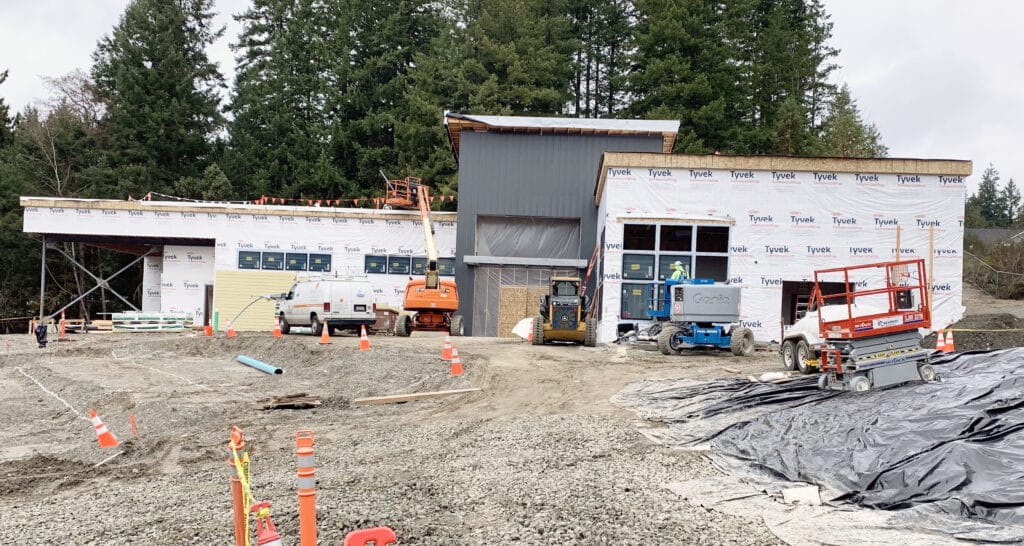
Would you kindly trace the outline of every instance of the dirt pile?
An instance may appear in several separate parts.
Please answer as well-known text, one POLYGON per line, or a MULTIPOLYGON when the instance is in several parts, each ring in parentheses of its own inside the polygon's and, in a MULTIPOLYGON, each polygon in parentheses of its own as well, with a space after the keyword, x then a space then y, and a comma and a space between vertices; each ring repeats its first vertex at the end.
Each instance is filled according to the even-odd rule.
MULTIPOLYGON (((970 315, 947 328, 953 331, 956 352, 995 350, 1019 347, 1024 347, 1024 319, 1007 313, 987 314, 970 315)), ((935 346, 936 340, 936 334, 931 334, 922 341, 922 346, 931 348, 935 346)))

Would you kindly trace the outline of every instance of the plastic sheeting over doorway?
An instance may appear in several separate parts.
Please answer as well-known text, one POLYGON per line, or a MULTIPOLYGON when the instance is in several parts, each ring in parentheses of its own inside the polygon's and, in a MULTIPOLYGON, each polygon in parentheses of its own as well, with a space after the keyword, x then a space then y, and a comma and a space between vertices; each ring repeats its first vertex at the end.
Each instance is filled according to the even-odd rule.
POLYGON ((1024 371, 1024 347, 996 352, 958 354, 933 360, 941 380, 924 384, 912 384, 860 394, 818 391, 813 376, 777 385, 730 379, 703 383, 691 381, 651 381, 631 385, 615 397, 615 401, 638 412, 644 418, 668 423, 668 427, 644 433, 669 446, 710 445, 712 456, 727 468, 763 471, 773 478, 819 484, 838 493, 828 501, 904 513, 907 524, 965 539, 1007 542, 1024 542, 1024 371))
POLYGON ((552 269, 517 266, 480 266, 475 268, 473 311, 474 335, 484 336, 513 337, 512 330, 521 319, 538 315, 539 309, 539 296, 547 294, 550 288, 550 280, 552 276, 579 276, 579 271, 573 268, 559 269, 552 269))

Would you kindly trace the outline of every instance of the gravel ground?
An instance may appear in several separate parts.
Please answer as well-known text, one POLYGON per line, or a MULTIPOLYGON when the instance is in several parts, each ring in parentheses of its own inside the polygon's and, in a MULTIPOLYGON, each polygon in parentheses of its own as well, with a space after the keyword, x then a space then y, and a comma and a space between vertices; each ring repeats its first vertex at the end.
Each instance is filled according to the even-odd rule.
POLYGON ((0 406, 0 541, 6 544, 227 544, 232 538, 226 442, 230 425, 242 426, 251 449, 254 496, 274 502, 273 517, 287 545, 298 543, 294 433, 302 428, 316 431, 319 533, 322 544, 337 544, 352 529, 380 525, 392 526, 403 544, 615 544, 632 543, 779 544, 756 513, 741 518, 703 509, 662 488, 665 483, 717 475, 715 468, 700 454, 669 450, 649 443, 636 430, 634 416, 607 401, 627 383, 645 378, 707 378, 733 376, 723 366, 751 375, 778 370, 778 355, 766 352, 744 359, 718 354, 672 356, 631 348, 536 347, 507 339, 459 338, 466 374, 453 379, 439 356, 442 337, 419 333, 410 338, 372 337, 373 350, 359 353, 355 336, 335 336, 331 345, 321 346, 313 336, 242 335, 232 340, 171 334, 87 334, 39 351, 28 335, 3 337, 6 351, 0 358, 0 387, 6 392, 0 406), (482 393, 393 405, 354 407, 350 401, 359 397, 471 387, 482 387, 482 393), (299 392, 321 395, 324 405, 312 410, 259 410, 256 399, 299 392), (91 425, 81 415, 93 407, 124 443, 119 449, 99 450, 91 425), (285 368, 285 375, 268 376, 234 362, 236 354, 245 354, 285 368), (135 415, 140 435, 129 437, 128 416, 135 415), (100 467, 93 466, 115 453, 122 453, 100 467))

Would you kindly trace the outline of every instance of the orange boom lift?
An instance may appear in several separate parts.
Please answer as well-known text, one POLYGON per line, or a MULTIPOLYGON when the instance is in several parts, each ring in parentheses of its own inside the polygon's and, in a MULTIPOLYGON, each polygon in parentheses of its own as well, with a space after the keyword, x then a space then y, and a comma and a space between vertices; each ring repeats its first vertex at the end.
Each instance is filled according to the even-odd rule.
POLYGON ((456 314, 459 304, 457 285, 453 280, 439 280, 438 257, 434 233, 430 217, 430 205, 429 188, 418 178, 410 177, 400 180, 387 180, 387 192, 384 208, 393 208, 418 209, 420 212, 426 245, 427 261, 424 278, 410 280, 406 287, 402 312, 399 316, 395 328, 396 335, 409 336, 414 330, 439 331, 446 331, 453 336, 463 336, 463 317, 456 314))

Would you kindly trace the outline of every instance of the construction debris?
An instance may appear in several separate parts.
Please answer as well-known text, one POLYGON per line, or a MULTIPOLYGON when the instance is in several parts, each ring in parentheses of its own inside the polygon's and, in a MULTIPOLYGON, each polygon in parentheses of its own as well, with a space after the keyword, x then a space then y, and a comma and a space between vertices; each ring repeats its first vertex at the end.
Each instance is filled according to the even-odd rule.
POLYGON ((401 403, 423 399, 436 398, 481 391, 481 388, 469 388, 465 389, 448 390, 396 395, 362 398, 355 399, 352 403, 356 406, 377 405, 382 404, 401 403))
POLYGON ((297 393, 276 397, 257 400, 257 403, 261 404, 260 409, 266 410, 275 409, 306 409, 318 407, 322 404, 321 397, 304 393, 297 393))

